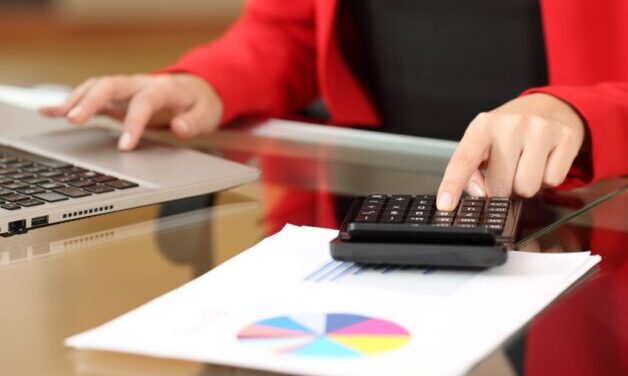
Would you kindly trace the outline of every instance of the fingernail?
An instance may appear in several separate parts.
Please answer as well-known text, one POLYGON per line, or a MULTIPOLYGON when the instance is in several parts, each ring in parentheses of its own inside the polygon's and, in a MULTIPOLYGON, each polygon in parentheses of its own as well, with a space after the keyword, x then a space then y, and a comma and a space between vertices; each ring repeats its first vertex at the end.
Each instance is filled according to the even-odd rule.
POLYGON ((452 197, 450 193, 448 192, 445 192, 441 193, 438 199, 438 209, 444 211, 451 210, 452 202, 452 197))
POLYGON ((484 197, 486 195, 482 187, 476 182, 471 182, 468 187, 468 193, 474 196, 484 197))
POLYGON ((121 136, 118 143, 118 148, 121 150, 130 150, 132 147, 132 138, 130 134, 126 132, 124 132, 121 136))
POLYGON ((68 117, 74 119, 81 115, 82 109, 80 106, 78 106, 74 108, 68 113, 68 117))

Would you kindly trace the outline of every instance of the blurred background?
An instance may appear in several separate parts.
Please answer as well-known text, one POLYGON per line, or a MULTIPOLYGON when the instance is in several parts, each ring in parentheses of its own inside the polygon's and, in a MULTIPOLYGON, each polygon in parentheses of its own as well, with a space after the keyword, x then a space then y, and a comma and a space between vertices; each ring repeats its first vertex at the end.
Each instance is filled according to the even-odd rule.
POLYGON ((88 77, 98 75, 146 72, 175 61, 182 53, 191 47, 218 37, 240 13, 244 0, 4 0, 0 0, 0 84, 22 85, 27 86, 45 83, 57 83, 67 85, 76 85, 88 77))

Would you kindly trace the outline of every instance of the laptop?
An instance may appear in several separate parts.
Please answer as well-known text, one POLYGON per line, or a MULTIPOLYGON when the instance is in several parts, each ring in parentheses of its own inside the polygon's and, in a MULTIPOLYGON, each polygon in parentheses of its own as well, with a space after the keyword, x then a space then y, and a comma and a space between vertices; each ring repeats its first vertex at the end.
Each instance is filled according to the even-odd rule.
POLYGON ((116 147, 119 131, 97 123, 81 129, 71 126, 61 119, 47 119, 32 111, 0 103, 0 236, 22 234, 31 229, 67 221, 194 196, 220 191, 257 179, 260 173, 257 169, 191 150, 171 147, 145 140, 132 152, 119 152, 116 147))

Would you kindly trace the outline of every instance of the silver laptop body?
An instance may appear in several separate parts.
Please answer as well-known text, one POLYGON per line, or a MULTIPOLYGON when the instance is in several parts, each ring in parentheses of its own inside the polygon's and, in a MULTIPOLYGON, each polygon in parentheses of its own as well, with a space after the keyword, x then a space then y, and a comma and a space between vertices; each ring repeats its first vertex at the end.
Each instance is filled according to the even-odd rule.
MULTIPOLYGON (((257 179, 260 173, 257 169, 191 150, 170 147, 143 140, 135 152, 119 152, 116 147, 118 132, 107 127, 92 126, 81 128, 71 126, 64 121, 46 119, 34 112, 9 105, 0 104, 0 152, 12 148, 72 165, 95 173, 138 184, 140 186, 103 193, 89 193, 90 187, 78 188, 86 192, 88 196, 41 204, 25 207, 20 205, 20 201, 10 202, 0 196, 0 233, 4 236, 23 232, 32 228, 127 209, 219 191, 257 179), (4 209, 1 205, 20 206, 20 209, 10 210, 4 209)), ((20 175, 21 170, 17 173, 0 174, 0 182, 20 175)), ((22 194, 15 190, 3 197, 16 198, 11 194, 22 194)), ((6 184, 0 184, 0 191, 7 191, 6 184)), ((54 189, 46 189, 45 193, 56 193, 54 189)), ((108 187, 106 182, 97 185, 108 187)), ((0 163, 0 173, 4 166, 0 163)), ((22 180, 14 180, 19 185, 22 180)))

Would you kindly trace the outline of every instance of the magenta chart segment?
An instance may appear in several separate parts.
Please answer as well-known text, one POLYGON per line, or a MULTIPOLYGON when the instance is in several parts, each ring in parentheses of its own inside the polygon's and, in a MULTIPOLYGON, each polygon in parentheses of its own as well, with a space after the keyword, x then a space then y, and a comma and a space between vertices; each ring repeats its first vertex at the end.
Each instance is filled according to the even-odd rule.
POLYGON ((258 348, 262 351, 278 354, 320 358, 351 358, 375 355, 397 349, 407 344, 411 340, 411 335, 405 328, 391 321, 359 315, 343 313, 329 313, 327 314, 303 314, 287 316, 278 316, 259 321, 245 327, 238 333, 238 340, 245 345, 258 348))

